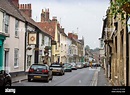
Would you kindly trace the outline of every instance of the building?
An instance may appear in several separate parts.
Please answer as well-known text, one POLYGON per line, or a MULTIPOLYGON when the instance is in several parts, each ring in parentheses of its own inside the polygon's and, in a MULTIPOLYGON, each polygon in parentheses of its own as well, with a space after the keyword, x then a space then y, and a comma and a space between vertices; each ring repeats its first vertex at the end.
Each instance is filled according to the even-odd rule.
POLYGON ((51 47, 52 51, 51 63, 56 62, 56 61, 60 62, 61 61, 60 57, 61 59, 60 50, 60 32, 61 34, 60 30, 59 23, 57 20, 57 17, 53 17, 51 21, 49 17, 50 12, 49 14, 49 9, 44 9, 46 10, 42 9, 41 18, 41 22, 37 22, 40 27, 45 30, 48 34, 52 36, 52 42, 54 42, 51 47))
MULTIPOLYGON (((104 40, 105 44, 105 55, 106 61, 105 59, 106 65, 106 72, 107 72, 106 74, 108 78, 114 86, 126 86, 127 84, 127 77, 128 77, 126 73, 128 72, 126 72, 127 68, 127 65, 125 64, 129 64, 127 62, 128 59, 127 58, 128 54, 127 56, 127 41, 126 37, 127 39, 126 22, 125 24, 126 20, 127 19, 125 19, 121 21, 118 19, 121 19, 121 15, 111 15, 111 11, 108 7, 108 10, 106 12, 106 17, 107 21, 105 27, 105 33, 104 35, 106 36, 104 40)), ((112 0, 110 1, 114 3, 114 0, 112 0)), ((124 16, 126 16, 125 14, 124 16)))
POLYGON ((13 1, 13 0, 12 1, 6 0, 1 0, 0 6, 3 11, 4 9, 3 21, 4 19, 3 24, 3 32, 7 34, 8 35, 9 35, 5 40, 3 44, 4 48, 4 54, 3 59, 4 57, 3 65, 4 63, 4 67, 9 73, 10 71, 11 75, 18 73, 20 73, 24 72, 24 59, 25 43, 24 45, 25 41, 25 20, 20 13, 20 12, 16 6, 15 5, 13 1))
POLYGON ((25 53, 25 67, 27 71, 28 69, 29 68, 31 64, 36 63, 36 64, 43 63, 43 60, 49 64, 51 63, 51 36, 45 32, 44 31, 41 27, 39 27, 37 23, 33 20, 31 16, 32 16, 32 13, 31 4, 19 4, 19 10, 20 10, 23 17, 25 18, 26 22, 25 29, 26 27, 26 33, 25 40, 26 38, 25 45, 26 46, 25 53))
POLYGON ((4 67, 5 65, 5 59, 4 61, 5 57, 5 56, 4 52, 5 54, 4 47, 4 42, 6 38, 8 35, 5 31, 4 27, 6 26, 3 26, 5 22, 4 21, 4 14, 6 14, 6 12, 2 9, 0 7, 0 70, 5 69, 4 67))

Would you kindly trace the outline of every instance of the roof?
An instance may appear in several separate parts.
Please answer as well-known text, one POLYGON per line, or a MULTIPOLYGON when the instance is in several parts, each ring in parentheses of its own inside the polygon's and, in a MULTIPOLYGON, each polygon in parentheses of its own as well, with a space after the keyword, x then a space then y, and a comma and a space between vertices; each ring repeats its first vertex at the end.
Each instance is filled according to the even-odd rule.
POLYGON ((22 16, 18 8, 9 0, 0 0, 0 8, 2 9, 8 14, 22 21, 26 21, 25 20, 22 16))
POLYGON ((51 35, 47 34, 44 29, 41 28, 32 18, 28 17, 25 13, 21 11, 21 13, 24 18, 27 22, 35 27, 36 27, 45 34, 51 37, 51 35))

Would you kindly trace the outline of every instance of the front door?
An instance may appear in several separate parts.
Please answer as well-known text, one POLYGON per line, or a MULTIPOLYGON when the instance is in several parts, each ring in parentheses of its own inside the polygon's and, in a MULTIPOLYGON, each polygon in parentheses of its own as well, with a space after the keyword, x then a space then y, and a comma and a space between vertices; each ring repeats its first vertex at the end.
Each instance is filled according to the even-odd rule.
POLYGON ((7 70, 9 72, 8 59, 9 55, 9 51, 5 51, 4 55, 5 53, 4 60, 4 66, 5 70, 7 70))

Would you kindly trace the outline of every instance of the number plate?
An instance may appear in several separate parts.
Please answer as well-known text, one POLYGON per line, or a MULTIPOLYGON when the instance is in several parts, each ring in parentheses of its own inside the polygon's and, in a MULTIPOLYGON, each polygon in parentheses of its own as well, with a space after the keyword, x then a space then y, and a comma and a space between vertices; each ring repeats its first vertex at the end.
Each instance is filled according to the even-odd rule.
POLYGON ((41 76, 34 76, 34 78, 41 78, 41 76))
POLYGON ((57 70, 53 70, 53 72, 57 72, 57 70))

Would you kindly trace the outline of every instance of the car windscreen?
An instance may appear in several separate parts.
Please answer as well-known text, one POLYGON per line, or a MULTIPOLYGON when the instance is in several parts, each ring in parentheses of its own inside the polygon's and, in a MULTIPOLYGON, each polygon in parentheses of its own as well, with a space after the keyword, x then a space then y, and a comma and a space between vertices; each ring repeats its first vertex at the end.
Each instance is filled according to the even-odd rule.
POLYGON ((54 65, 50 65, 50 67, 63 67, 61 65, 57 64, 52 64, 54 65))
POLYGON ((42 69, 40 70, 46 69, 46 66, 42 65, 33 65, 32 64, 31 69, 37 70, 35 69, 40 69, 38 70, 42 69))

